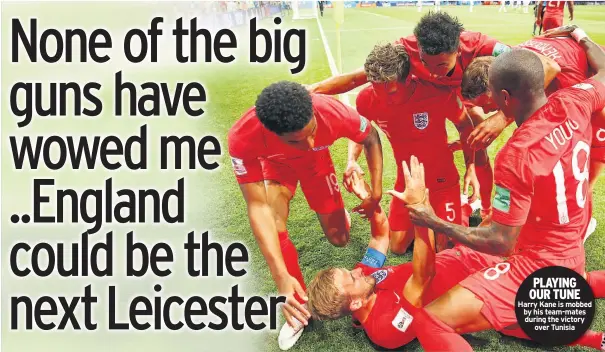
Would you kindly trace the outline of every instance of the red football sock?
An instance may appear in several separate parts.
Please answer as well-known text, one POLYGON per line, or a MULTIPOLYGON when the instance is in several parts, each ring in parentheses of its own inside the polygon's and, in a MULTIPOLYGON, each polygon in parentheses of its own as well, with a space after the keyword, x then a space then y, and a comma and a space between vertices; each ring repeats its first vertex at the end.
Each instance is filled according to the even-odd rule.
POLYGON ((581 336, 578 340, 569 345, 572 346, 581 346, 593 348, 599 350, 602 348, 604 341, 603 342, 604 332, 596 332, 589 329, 585 334, 581 336))
POLYGON ((465 352, 473 350, 469 343, 450 327, 436 318, 424 309, 418 309, 415 313, 412 323, 418 339, 424 350, 428 352, 449 351, 465 352))
POLYGON ((596 299, 601 298, 605 298, 605 270, 600 270, 598 271, 592 271, 587 273, 587 281, 591 288, 596 299))
POLYGON ((476 176, 480 186, 480 194, 482 209, 486 210, 491 208, 491 201, 492 193, 494 182, 493 170, 490 162, 489 161, 484 165, 475 167, 476 176))
MULTIPOLYGON (((287 230, 283 232, 279 232, 279 238, 281 250, 288 273, 295 278, 296 278, 304 290, 306 291, 306 287, 302 273, 299 265, 298 258, 298 253, 295 246, 289 238, 287 230)), ((305 303, 304 299, 303 301, 296 293, 295 298, 301 303, 305 303)))

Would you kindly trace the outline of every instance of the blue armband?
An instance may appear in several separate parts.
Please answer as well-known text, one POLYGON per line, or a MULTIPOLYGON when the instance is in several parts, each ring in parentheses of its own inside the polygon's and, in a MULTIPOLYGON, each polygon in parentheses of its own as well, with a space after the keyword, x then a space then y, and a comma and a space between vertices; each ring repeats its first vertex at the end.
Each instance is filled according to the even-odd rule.
POLYGON ((381 268, 384 264, 386 260, 386 255, 373 248, 368 248, 361 262, 363 264, 370 267, 375 268, 381 268))

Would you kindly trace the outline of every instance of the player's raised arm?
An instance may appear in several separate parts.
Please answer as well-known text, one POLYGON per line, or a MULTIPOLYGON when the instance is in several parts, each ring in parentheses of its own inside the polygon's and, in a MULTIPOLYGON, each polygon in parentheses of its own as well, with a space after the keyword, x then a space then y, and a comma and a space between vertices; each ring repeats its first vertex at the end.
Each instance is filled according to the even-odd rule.
POLYGON ((367 83, 367 77, 363 67, 362 67, 354 71, 334 76, 308 86, 307 88, 311 93, 331 95, 335 95, 348 92, 366 83, 367 83))
MULTIPOLYGON (((403 294, 406 300, 416 307, 420 307, 424 306, 423 297, 427 289, 430 285, 435 275, 435 254, 436 256, 434 233, 431 229, 419 227, 415 227, 415 246, 414 244, 412 263, 413 273, 406 283, 403 290, 403 294)), ((430 208, 428 192, 425 186, 424 165, 420 164, 415 156, 412 156, 410 162, 410 169, 405 161, 402 164, 406 187, 403 193, 392 190, 387 193, 409 205, 421 203, 430 208)))
POLYGON ((349 139, 348 145, 348 149, 347 166, 343 175, 343 184, 345 188, 348 192, 352 192, 352 183, 354 182, 353 175, 357 174, 362 177, 365 174, 357 162, 359 157, 363 151, 363 145, 357 143, 349 139))
MULTIPOLYGON (((368 246, 369 249, 365 256, 377 259, 383 258, 377 261, 381 262, 380 267, 384 263, 384 259, 389 249, 389 225, 386 215, 379 205, 378 208, 370 218, 371 232, 372 237, 370 239, 368 246), (381 256, 376 253, 378 253, 383 254, 381 256)), ((354 173, 351 178, 351 191, 361 200, 366 199, 371 193, 371 189, 360 174, 354 173)))
POLYGON ((358 212, 366 217, 370 217, 378 205, 382 197, 382 184, 383 162, 383 158, 381 141, 377 131, 365 118, 364 119, 371 130, 366 138, 362 142, 371 179, 372 190, 370 196, 364 199, 361 204, 353 209, 354 212, 358 212))

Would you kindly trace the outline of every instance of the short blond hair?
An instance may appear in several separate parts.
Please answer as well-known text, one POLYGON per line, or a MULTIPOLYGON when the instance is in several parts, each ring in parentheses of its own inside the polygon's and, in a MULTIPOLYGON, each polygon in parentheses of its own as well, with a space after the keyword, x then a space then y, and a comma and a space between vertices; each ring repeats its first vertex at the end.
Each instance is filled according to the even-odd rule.
POLYGON ((398 81, 403 82, 406 80, 410 70, 410 60, 404 45, 388 43, 386 44, 379 44, 375 46, 366 59, 364 66, 364 70, 369 81, 374 82, 381 83, 393 81, 398 81))
POLYGON ((488 90, 488 84, 489 78, 488 74, 489 68, 496 57, 490 56, 482 56, 474 59, 465 70, 463 76, 461 88, 461 93, 464 99, 473 99, 487 92, 488 90))
POLYGON ((320 271, 312 281, 308 287, 307 293, 308 299, 307 304, 312 317, 317 320, 330 320, 337 319, 350 313, 348 305, 348 300, 345 294, 335 284, 334 279, 337 268, 331 268, 320 271))

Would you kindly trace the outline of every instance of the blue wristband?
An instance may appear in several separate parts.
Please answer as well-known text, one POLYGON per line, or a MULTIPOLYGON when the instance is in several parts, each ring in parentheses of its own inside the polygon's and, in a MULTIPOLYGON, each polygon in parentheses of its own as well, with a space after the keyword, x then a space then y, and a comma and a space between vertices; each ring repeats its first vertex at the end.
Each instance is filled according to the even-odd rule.
POLYGON ((375 268, 381 268, 384 264, 386 260, 386 255, 373 248, 368 248, 361 262, 363 264, 370 267, 375 268))

